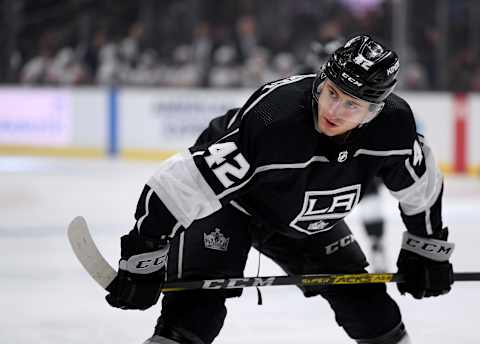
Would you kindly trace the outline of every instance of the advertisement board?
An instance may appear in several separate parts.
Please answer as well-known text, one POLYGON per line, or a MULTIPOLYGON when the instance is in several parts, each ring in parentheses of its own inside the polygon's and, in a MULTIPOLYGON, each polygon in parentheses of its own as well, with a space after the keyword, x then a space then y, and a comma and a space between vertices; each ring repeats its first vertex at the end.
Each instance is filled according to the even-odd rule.
POLYGON ((137 89, 126 89, 119 92, 119 104, 118 108, 119 124, 119 141, 120 151, 124 153, 141 150, 161 150, 172 151, 184 149, 190 146, 212 118, 224 114, 228 109, 241 106, 249 94, 249 90, 215 91, 210 90, 154 89, 141 90, 137 89))
POLYGON ((69 90, 23 88, 0 88, 0 144, 21 145, 37 145, 64 146, 70 144, 72 139, 72 96, 69 90))

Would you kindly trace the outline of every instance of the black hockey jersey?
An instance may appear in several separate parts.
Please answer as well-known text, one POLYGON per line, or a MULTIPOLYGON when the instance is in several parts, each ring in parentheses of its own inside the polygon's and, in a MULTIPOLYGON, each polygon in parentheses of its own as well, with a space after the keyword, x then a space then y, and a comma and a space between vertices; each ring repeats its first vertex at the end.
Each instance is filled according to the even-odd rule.
POLYGON ((335 224, 349 214, 360 201, 367 187, 376 175, 380 177, 393 196, 398 199, 402 218, 408 230, 416 235, 427 236, 442 227, 441 211, 442 177, 435 164, 430 149, 416 132, 414 117, 408 104, 394 93, 389 96, 381 113, 367 124, 352 131, 348 138, 340 140, 323 135, 316 128, 311 92, 314 75, 298 75, 267 84, 255 92, 241 108, 213 121, 194 146, 162 163, 161 167, 148 182, 137 208, 137 228, 146 235, 173 236, 179 229, 186 228, 195 220, 210 215, 231 201, 252 215, 288 236, 303 237, 330 230, 335 224))

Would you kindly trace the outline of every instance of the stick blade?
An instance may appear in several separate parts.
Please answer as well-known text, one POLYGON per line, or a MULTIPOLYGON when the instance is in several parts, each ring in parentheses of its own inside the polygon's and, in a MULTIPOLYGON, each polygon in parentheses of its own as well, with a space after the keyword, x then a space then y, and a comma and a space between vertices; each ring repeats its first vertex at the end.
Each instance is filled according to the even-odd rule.
POLYGON ((86 221, 81 215, 73 219, 68 227, 67 234, 70 244, 77 258, 85 269, 95 281, 105 289, 112 283, 117 274, 117 273, 104 258, 100 253, 92 238, 86 221))

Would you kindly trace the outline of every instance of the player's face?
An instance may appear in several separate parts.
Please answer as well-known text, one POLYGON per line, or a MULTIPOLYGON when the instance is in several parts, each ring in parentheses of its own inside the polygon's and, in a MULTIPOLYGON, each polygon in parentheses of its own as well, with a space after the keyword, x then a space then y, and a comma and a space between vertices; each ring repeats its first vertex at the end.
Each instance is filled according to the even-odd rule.
POLYGON ((356 127, 366 119, 370 114, 369 107, 370 103, 351 96, 343 92, 331 82, 328 78, 322 85, 318 100, 318 126, 321 132, 328 136, 334 136, 343 134, 351 130, 356 127))

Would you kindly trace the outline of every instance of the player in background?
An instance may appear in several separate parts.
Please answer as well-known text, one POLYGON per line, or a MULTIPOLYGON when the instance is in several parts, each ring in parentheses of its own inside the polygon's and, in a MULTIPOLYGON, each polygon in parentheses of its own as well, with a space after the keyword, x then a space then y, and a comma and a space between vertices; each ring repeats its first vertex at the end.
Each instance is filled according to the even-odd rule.
POLYGON ((388 272, 388 262, 387 249, 385 246, 385 225, 384 212, 380 190, 382 187, 381 179, 375 178, 370 186, 367 188, 359 210, 359 217, 367 236, 370 246, 369 254, 368 258, 372 272, 388 272))
MULTIPOLYGON (((370 246, 368 258, 372 272, 386 272, 388 269, 388 259, 385 246, 385 224, 384 213, 380 191, 382 187, 382 183, 379 178, 375 178, 368 188, 365 190, 365 194, 358 214, 370 246)), ((312 41, 303 60, 304 62, 298 74, 303 74, 316 73, 318 66, 323 65, 336 50, 343 45, 344 39, 340 37, 335 39, 329 39, 322 41, 312 41)))
MULTIPOLYGON (((106 299, 111 306, 123 309, 146 309, 157 303, 164 281, 225 278, 242 275, 250 247, 254 247, 274 261, 288 274, 339 273, 364 273, 368 264, 360 247, 343 219, 356 207, 375 178, 379 177, 399 203, 399 210, 406 228, 397 262, 398 272, 405 276, 405 281, 396 285, 402 294, 407 293, 418 299, 446 294, 453 284, 453 270, 449 261, 454 245, 447 241, 448 231, 442 221, 443 178, 423 137, 417 134, 413 114, 407 102, 393 93, 400 64, 394 52, 366 35, 353 38, 334 52, 316 74, 298 75, 268 83, 259 88, 238 111, 232 111, 212 121, 193 147, 163 162, 144 187, 137 205, 134 228, 121 238, 121 257, 115 285, 106 299)), ((305 297, 321 296, 326 299, 335 314, 335 319, 353 341, 363 344, 411 344, 398 306, 387 292, 385 284, 365 284, 361 285, 299 286, 305 297)), ((241 295, 241 289, 168 292, 163 295, 161 313, 152 336, 145 344, 212 343, 220 331, 227 314, 225 299, 241 295)), ((324 322, 319 319, 319 332, 324 322)))

